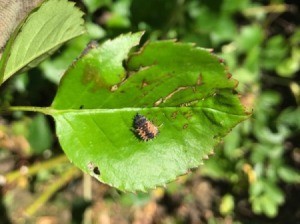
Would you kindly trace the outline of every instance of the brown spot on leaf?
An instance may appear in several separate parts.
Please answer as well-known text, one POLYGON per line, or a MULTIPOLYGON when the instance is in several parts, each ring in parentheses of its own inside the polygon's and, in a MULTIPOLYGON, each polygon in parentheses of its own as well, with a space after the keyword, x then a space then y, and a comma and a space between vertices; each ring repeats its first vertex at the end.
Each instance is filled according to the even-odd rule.
POLYGON ((243 106, 244 106, 247 111, 251 111, 251 108, 253 108, 256 98, 254 93, 247 93, 243 95, 239 95, 239 97, 243 106))
POLYGON ((237 80, 233 79, 232 79, 234 83, 234 88, 238 88, 237 87, 239 83, 237 80))
POLYGON ((143 88, 149 85, 146 81, 145 79, 142 81, 141 88, 143 88))
POLYGON ((198 85, 196 86, 202 85, 202 74, 199 74, 196 85, 198 85))
POLYGON ((173 119, 177 119, 176 118, 178 114, 178 111, 174 111, 171 115, 172 120, 173 119))
POLYGON ((224 63, 226 61, 222 58, 218 58, 220 63, 224 63))
POLYGON ((154 105, 154 106, 158 106, 159 105, 163 102, 163 98, 161 98, 155 102, 154 105))
POLYGON ((190 87, 179 87, 176 89, 168 95, 166 97, 162 98, 161 98, 157 101, 156 101, 154 105, 157 106, 162 103, 164 103, 168 100, 172 98, 175 94, 181 91, 188 89, 190 87))
POLYGON ((183 129, 187 129, 188 128, 188 124, 187 123, 183 125, 183 129))
POLYGON ((185 111, 184 116, 186 119, 191 119, 193 115, 193 113, 189 111, 190 112, 186 112, 185 111))
POLYGON ((115 92, 118 88, 118 85, 113 85, 111 88, 111 92, 115 92))
POLYGON ((195 101, 187 102, 179 105, 182 107, 186 107, 194 105, 198 103, 200 101, 198 100, 193 100, 195 101))
POLYGON ((92 89, 90 89, 94 92, 96 92, 98 89, 110 87, 102 77, 99 72, 99 70, 92 66, 90 66, 87 64, 84 69, 82 80, 82 83, 85 85, 91 84, 92 85, 92 89))
POLYGON ((211 95, 214 97, 218 95, 219 95, 220 91, 219 89, 215 89, 215 92, 211 95))

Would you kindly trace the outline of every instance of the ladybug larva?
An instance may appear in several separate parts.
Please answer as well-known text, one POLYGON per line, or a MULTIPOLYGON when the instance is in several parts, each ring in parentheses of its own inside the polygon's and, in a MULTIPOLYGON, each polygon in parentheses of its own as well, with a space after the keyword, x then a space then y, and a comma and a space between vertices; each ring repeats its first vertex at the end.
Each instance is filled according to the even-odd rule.
POLYGON ((157 127, 150 121, 144 116, 139 114, 136 114, 133 120, 133 123, 134 131, 139 138, 144 141, 147 141, 153 139, 158 135, 159 131, 157 127))

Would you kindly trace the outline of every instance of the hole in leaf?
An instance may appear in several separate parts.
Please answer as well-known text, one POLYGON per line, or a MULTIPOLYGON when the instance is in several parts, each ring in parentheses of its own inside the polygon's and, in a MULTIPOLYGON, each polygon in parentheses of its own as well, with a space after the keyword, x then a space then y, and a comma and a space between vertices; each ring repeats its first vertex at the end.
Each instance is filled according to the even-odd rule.
POLYGON ((96 175, 100 175, 101 173, 100 172, 100 168, 99 170, 98 166, 96 166, 91 162, 89 162, 87 166, 88 166, 88 169, 96 175))

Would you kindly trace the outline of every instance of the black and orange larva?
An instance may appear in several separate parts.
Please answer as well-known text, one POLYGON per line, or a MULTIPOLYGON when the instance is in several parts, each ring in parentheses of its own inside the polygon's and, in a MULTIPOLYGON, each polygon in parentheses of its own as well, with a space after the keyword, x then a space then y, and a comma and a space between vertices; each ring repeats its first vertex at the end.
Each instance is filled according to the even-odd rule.
POLYGON ((158 135, 159 131, 157 127, 150 121, 144 116, 139 114, 136 114, 133 120, 133 127, 136 134, 141 140, 146 141, 153 139, 158 135))

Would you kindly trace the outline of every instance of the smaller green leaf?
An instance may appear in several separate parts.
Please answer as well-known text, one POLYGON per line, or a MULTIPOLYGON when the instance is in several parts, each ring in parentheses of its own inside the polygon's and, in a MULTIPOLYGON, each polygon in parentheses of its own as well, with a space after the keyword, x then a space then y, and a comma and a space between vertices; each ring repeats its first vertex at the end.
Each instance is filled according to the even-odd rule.
POLYGON ((277 215, 278 211, 278 204, 272 201, 272 198, 267 196, 263 196, 265 197, 261 197, 261 204, 263 212, 263 213, 269 217, 275 217, 277 215))
POLYGON ((241 35, 237 37, 236 41, 238 45, 238 49, 243 52, 251 51, 252 49, 257 47, 262 43, 264 35, 263 32, 262 28, 257 25, 250 25, 252 26, 247 26, 243 27, 241 31, 241 35))
POLYGON ((288 108, 281 113, 277 121, 278 126, 281 125, 287 126, 291 131, 291 132, 295 132, 300 131, 300 107, 296 107, 296 108, 291 107, 289 108, 288 108))
POLYGON ((284 201, 284 196, 281 190, 277 187, 275 183, 271 182, 267 179, 263 180, 259 180, 250 185, 250 199, 252 204, 252 208, 255 213, 258 214, 264 214, 268 216, 268 217, 272 217, 276 216, 279 207, 284 201))
POLYGON ((253 199, 257 197, 262 194, 264 187, 263 181, 257 180, 259 181, 256 181, 252 184, 251 184, 249 189, 250 193, 251 199, 253 199))
POLYGON ((280 76, 281 75, 283 77, 293 77, 295 74, 300 68, 300 48, 296 48, 296 47, 292 49, 291 57, 287 58, 281 63, 278 66, 276 70, 280 76))
POLYGON ((278 170, 278 174, 280 178, 284 181, 288 183, 299 183, 300 181, 300 173, 293 169, 289 167, 280 167, 278 170))
POLYGON ((234 206, 235 206, 234 201, 234 197, 232 195, 228 194, 224 195, 221 201, 220 207, 220 211, 222 215, 227 215, 233 212, 234 206))
POLYGON ((282 191, 277 184, 268 180, 266 180, 265 183, 265 191, 269 196, 274 203, 275 204, 279 205, 283 203, 284 201, 284 196, 282 191))
POLYGON ((266 42, 266 47, 263 49, 262 54, 261 65, 262 63, 263 68, 270 70, 274 70, 283 60, 283 59, 287 57, 288 49, 288 44, 285 39, 282 35, 276 35, 268 40, 267 44, 266 42))
POLYGON ((237 34, 236 24, 234 20, 233 21, 231 17, 224 15, 222 15, 219 19, 217 16, 217 20, 216 25, 214 28, 214 33, 213 31, 210 35, 214 46, 219 46, 220 44, 221 43, 227 41, 231 41, 233 36, 236 36, 237 34), (226 29, 223 28, 226 27, 226 29))
POLYGON ((47 1, 43 4, 36 11, 32 12, 11 38, 5 50, 0 63, 0 79, 3 82, 17 72, 21 70, 26 66, 32 67, 48 56, 49 52, 53 52, 55 50, 62 44, 70 39, 80 35, 84 32, 83 21, 82 17, 83 13, 74 7, 74 3, 69 2, 65 0, 50 0, 52 1, 47 1))
POLYGON ((253 212, 257 214, 261 214, 263 209, 262 206, 261 200, 254 200, 252 203, 252 208, 253 212))
POLYGON ((241 156, 240 150, 237 148, 240 146, 241 142, 242 138, 241 140, 240 132, 241 128, 238 126, 234 128, 231 133, 226 136, 224 140, 224 153, 226 156, 226 157, 230 159, 237 158, 240 156, 241 156))
POLYGON ((105 25, 109 28, 114 28, 116 29, 125 28, 129 29, 131 24, 130 18, 129 6, 130 8, 130 1, 115 1, 111 6, 110 12, 110 16, 108 16, 106 22, 105 20, 105 25))

